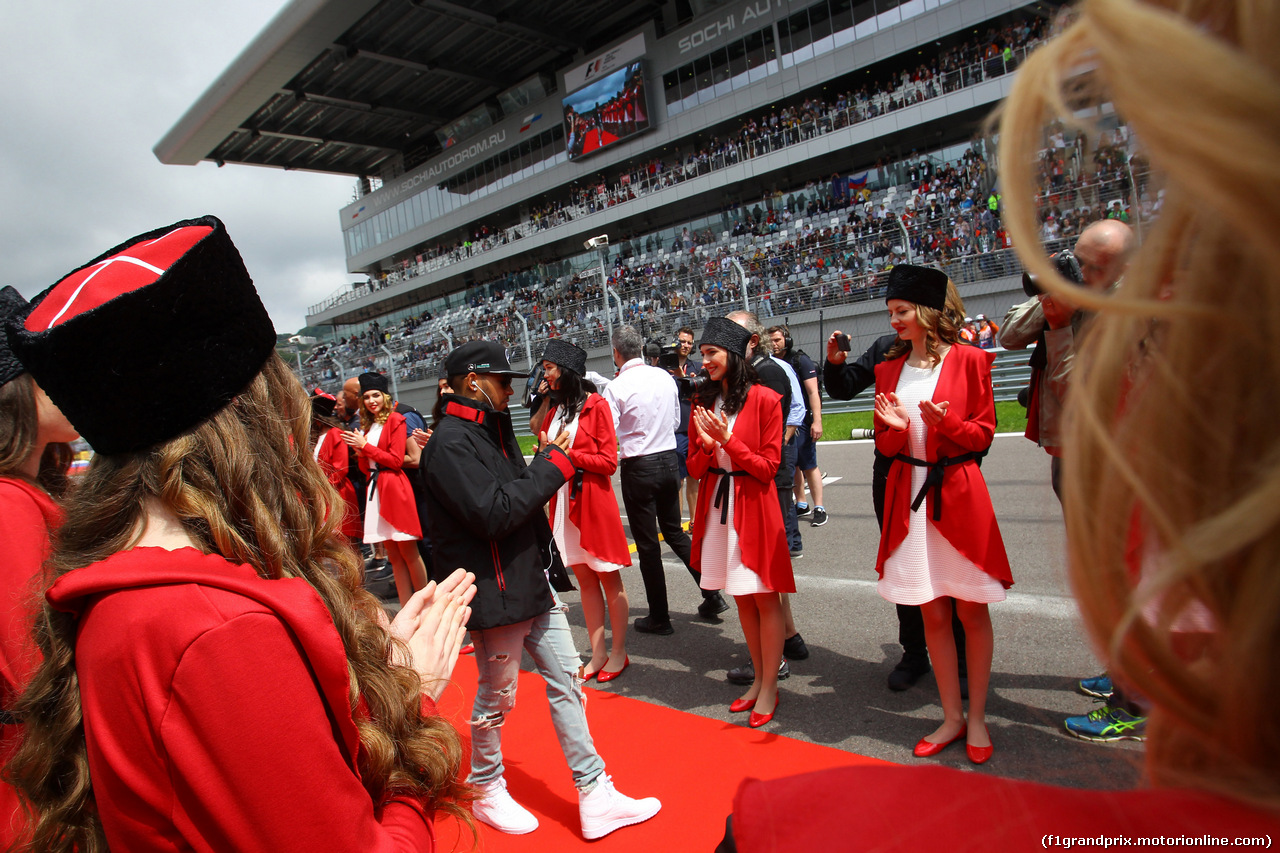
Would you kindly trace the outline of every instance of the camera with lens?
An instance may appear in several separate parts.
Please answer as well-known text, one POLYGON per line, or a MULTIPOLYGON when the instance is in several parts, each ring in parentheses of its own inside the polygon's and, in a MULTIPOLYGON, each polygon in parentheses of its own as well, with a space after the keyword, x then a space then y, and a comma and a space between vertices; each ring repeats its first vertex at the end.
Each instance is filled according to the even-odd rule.
MULTIPOLYGON (((1079 285, 1084 285, 1084 278, 1078 260, 1070 250, 1065 249, 1050 255, 1049 259, 1053 262, 1057 272, 1069 281, 1079 285)), ((1028 297, 1034 297, 1042 294, 1043 290, 1039 285, 1034 276, 1025 270, 1022 277, 1022 287, 1028 297)))
POLYGON ((667 371, 678 382, 679 398, 682 402, 693 398, 706 382, 710 381, 705 369, 691 377, 682 375, 680 368, 680 347, 678 343, 665 345, 650 341, 645 348, 645 357, 657 366, 667 371))

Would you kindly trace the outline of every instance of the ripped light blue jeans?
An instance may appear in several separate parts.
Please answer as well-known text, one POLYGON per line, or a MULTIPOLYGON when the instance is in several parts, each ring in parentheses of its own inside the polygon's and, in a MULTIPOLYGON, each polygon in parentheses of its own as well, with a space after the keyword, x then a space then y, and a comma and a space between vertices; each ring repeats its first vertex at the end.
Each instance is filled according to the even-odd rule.
POLYGON ((502 778, 501 727, 515 703, 522 649, 528 651, 538 672, 545 681, 552 722, 577 788, 588 787, 604 770, 604 763, 595 750, 587 724, 581 684, 575 679, 580 663, 563 606, 558 599, 551 611, 533 619, 501 627, 471 632, 479 678, 471 720, 472 746, 470 782, 479 786, 502 778))

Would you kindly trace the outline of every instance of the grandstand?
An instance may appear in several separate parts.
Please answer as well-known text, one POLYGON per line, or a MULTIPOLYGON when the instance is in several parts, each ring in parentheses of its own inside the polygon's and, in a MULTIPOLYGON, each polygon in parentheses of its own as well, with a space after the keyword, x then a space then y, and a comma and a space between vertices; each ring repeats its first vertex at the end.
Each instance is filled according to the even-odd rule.
MULTIPOLYGON (((656 338, 741 306, 790 322, 797 341, 816 355, 824 334, 838 325, 859 345, 884 331, 883 306, 876 301, 884 271, 901 261, 939 263, 959 285, 971 312, 998 315, 1020 298, 1019 266, 1000 225, 994 149, 981 134, 981 122, 1007 91, 1022 59, 1047 34, 1060 3, 1004 0, 852 0, 723 2, 682 0, 595 3, 498 0, 464 5, 445 0, 294 0, 155 148, 162 162, 218 161, 346 173, 357 179, 353 202, 338 213, 350 271, 367 276, 310 308, 307 324, 332 330, 302 366, 306 383, 330 385, 364 368, 388 370, 410 403, 429 403, 437 363, 448 348, 474 337, 501 339, 519 367, 557 335, 589 349, 592 368, 609 373, 608 330, 623 321, 656 338), (584 241, 602 234, 608 246, 586 249, 584 241)), ((1051 131, 1044 141, 1044 237, 1066 246, 1087 222, 1110 215, 1150 214, 1157 204, 1119 126, 1096 141, 1051 131)))

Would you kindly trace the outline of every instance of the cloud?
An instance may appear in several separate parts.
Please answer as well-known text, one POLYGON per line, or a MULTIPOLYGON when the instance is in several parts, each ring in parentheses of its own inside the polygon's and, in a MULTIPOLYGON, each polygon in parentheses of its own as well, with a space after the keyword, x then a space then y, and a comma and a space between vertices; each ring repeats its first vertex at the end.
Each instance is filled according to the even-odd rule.
POLYGON ((8 3, 0 14, 6 32, 26 35, 9 41, 0 64, 6 86, 0 89, 0 110, 6 128, 0 136, 0 193, 7 202, 0 215, 6 277, 0 284, 12 284, 29 298, 100 253, 137 234, 185 218, 210 213, 222 218, 241 253, 278 331, 293 331, 304 325, 306 309, 357 278, 347 274, 337 211, 352 199, 354 178, 233 165, 166 166, 158 162, 150 149, 278 11, 282 3, 240 0, 211 4, 150 0, 125 0, 113 3, 8 3))

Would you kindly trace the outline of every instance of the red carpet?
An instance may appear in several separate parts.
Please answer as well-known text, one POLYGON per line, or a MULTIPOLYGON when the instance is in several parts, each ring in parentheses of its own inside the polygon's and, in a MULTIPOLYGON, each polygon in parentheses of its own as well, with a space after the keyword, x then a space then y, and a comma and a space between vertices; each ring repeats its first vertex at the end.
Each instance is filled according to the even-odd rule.
POLYGON ((586 154, 607 146, 618 140, 617 136, 607 131, 598 131, 594 128, 587 131, 584 140, 582 154, 586 154), (602 142, 599 140, 603 138, 602 142))
MULTIPOLYGON (((752 730, 743 724, 727 723, 588 688, 587 711, 594 741, 619 791, 633 797, 656 796, 663 802, 662 811, 648 823, 622 829, 596 842, 581 838, 577 809, 577 795, 551 724, 543 681, 536 673, 521 672, 516 707, 504 725, 503 749, 508 785, 513 797, 539 819, 540 827, 528 836, 507 836, 479 823, 481 852, 586 850, 680 853, 687 851, 712 851, 721 837, 737 786, 744 777, 769 778, 842 765, 882 763, 872 759, 770 733, 767 728, 752 730)), ((455 685, 441 696, 440 709, 465 735, 476 682, 475 658, 464 655, 454 672, 455 685)), ((468 849, 471 837, 450 820, 442 820, 438 830, 441 851, 468 849)), ((785 689, 780 714, 786 714, 785 689)))

